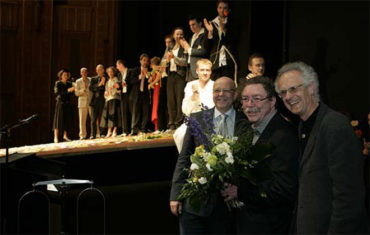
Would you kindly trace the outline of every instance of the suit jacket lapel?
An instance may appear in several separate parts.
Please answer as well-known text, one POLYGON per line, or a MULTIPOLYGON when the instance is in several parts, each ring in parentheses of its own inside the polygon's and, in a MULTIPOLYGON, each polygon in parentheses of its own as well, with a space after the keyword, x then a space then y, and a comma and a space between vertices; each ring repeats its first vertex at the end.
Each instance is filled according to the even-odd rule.
POLYGON ((234 111, 236 112, 235 116, 234 129, 234 136, 236 136, 238 137, 244 134, 250 126, 250 125, 243 112, 234 111))
POLYGON ((321 102, 320 104, 319 111, 316 118, 315 123, 312 129, 306 146, 302 156, 301 155, 300 164, 300 172, 305 161, 307 161, 308 156, 310 156, 314 146, 315 146, 316 139, 319 132, 321 123, 325 114, 326 114, 328 108, 325 104, 321 102))
POLYGON ((271 136, 271 132, 273 127, 274 127, 277 120, 279 118, 278 115, 281 115, 277 112, 272 118, 263 131, 260 135, 260 136, 255 144, 259 144, 264 143, 268 141, 270 136, 271 136))

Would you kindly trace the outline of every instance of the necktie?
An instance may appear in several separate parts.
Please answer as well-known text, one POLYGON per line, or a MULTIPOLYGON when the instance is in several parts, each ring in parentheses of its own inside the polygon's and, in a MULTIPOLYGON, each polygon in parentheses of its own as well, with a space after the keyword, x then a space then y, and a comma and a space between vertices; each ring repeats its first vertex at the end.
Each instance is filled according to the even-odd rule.
POLYGON ((254 133, 252 142, 253 146, 257 141, 260 135, 259 131, 257 129, 253 129, 253 133, 254 133))
POLYGON ((224 114, 225 115, 221 114, 221 119, 219 123, 219 134, 225 137, 228 137, 227 119, 228 115, 224 114))

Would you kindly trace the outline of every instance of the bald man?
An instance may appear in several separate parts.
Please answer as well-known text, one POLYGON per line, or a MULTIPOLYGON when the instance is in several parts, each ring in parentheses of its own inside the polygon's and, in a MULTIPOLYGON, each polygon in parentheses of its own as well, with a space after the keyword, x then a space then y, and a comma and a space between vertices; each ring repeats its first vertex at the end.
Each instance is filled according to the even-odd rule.
POLYGON ((92 93, 89 89, 90 82, 91 78, 87 76, 88 74, 87 68, 84 67, 80 69, 81 78, 80 78, 76 80, 76 84, 75 95, 78 96, 78 100, 79 120, 79 134, 80 140, 87 138, 86 125, 87 116, 89 115, 91 120, 91 108, 89 105, 91 98, 92 93))
MULTIPOLYGON (((171 211, 174 215, 179 216, 180 228, 180 234, 230 234, 232 231, 232 218, 223 199, 220 194, 210 196, 211 200, 203 203, 199 211, 195 211, 185 202, 179 201, 177 198, 185 181, 188 176, 184 169, 190 167, 190 156, 200 142, 196 138, 191 131, 191 128, 188 128, 184 138, 183 147, 178 158, 172 181, 172 185, 170 199, 170 205, 171 211)), ((230 137, 235 136, 240 136, 244 130, 239 124, 245 120, 245 125, 249 126, 243 114, 236 111, 233 107, 233 103, 237 97, 237 93, 235 89, 235 85, 232 79, 227 77, 221 77, 215 81, 213 89, 213 99, 215 106, 214 108, 192 114, 193 117, 199 122, 201 126, 207 126, 204 122, 203 115, 210 115, 213 119, 215 129, 215 133, 230 137), (235 129, 235 123, 238 123, 238 129, 235 129), (226 118, 226 125, 223 120, 226 118)))
POLYGON ((92 77, 89 88, 92 93, 92 97, 90 102, 91 110, 92 108, 91 129, 92 133, 90 137, 91 138, 99 138, 100 136, 100 126, 99 128, 100 121, 104 107, 105 101, 104 95, 105 89, 105 84, 106 78, 104 72, 104 65, 100 64, 96 66, 96 71, 97 75, 93 77, 92 77))

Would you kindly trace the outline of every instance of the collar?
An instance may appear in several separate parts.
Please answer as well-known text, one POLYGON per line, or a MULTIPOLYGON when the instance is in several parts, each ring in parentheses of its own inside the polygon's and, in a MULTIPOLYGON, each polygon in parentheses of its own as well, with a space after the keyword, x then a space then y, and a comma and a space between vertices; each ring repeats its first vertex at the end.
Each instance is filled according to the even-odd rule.
POLYGON ((273 117, 277 112, 277 110, 275 109, 267 115, 256 127, 255 124, 252 124, 252 129, 256 130, 261 134, 262 134, 264 130, 273 117))
MULTIPOLYGON (((232 118, 229 120, 234 120, 235 116, 235 111, 233 107, 231 107, 225 114, 230 118, 232 118)), ((219 116, 223 114, 220 111, 219 112, 215 106, 214 113, 214 119, 215 119, 219 116)))
MULTIPOLYGON (((219 28, 220 22, 219 17, 217 16, 216 18, 211 21, 214 22, 219 28)), ((227 24, 228 18, 227 16, 225 19, 225 24, 227 24)))
POLYGON ((199 37, 199 35, 203 34, 205 30, 204 30, 203 26, 200 31, 198 33, 194 33, 193 36, 194 40, 195 39, 199 37))
POLYGON ((120 72, 123 78, 125 78, 125 77, 127 73, 127 67, 122 74, 121 70, 120 72))
POLYGON ((313 126, 313 125, 316 119, 320 105, 320 102, 317 107, 308 119, 305 121, 302 120, 303 125, 308 126, 314 127, 313 126))

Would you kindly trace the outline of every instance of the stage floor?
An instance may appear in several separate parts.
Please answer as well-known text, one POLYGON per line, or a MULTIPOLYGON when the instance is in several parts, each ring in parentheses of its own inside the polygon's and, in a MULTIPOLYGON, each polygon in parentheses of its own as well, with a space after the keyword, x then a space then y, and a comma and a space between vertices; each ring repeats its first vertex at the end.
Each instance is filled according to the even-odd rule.
MULTIPOLYGON (((40 156, 50 158, 64 156, 72 156, 89 154, 93 153, 112 152, 126 150, 132 150, 175 146, 173 138, 173 132, 155 133, 142 134, 135 136, 127 136, 123 137, 119 136, 115 137, 94 139, 90 140, 76 140, 69 142, 52 143, 28 146, 14 147, 9 149, 9 155, 20 153, 35 153, 36 156, 40 156)), ((4 161, 5 149, 0 149, 0 161, 4 161)))

